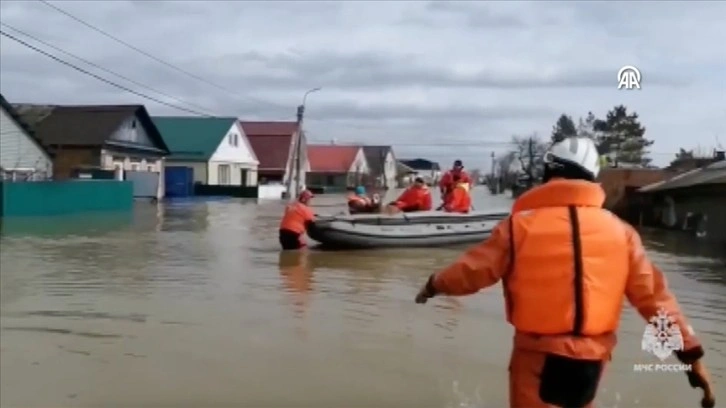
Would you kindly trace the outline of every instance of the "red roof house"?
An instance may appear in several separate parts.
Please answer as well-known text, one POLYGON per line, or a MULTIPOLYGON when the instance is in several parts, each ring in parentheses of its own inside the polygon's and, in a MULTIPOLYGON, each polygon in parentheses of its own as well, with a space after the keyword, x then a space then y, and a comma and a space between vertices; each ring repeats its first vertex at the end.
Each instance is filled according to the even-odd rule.
POLYGON ((307 152, 310 165, 308 179, 308 184, 312 186, 329 187, 352 187, 362 182, 364 176, 370 172, 369 167, 364 151, 361 146, 321 145, 308 145, 307 152))
MULTIPOLYGON (((294 121, 280 122, 265 122, 239 121, 259 161, 258 172, 260 184, 280 182, 285 183, 290 177, 294 177, 295 169, 295 141, 298 135, 298 123, 294 121)), ((301 160, 304 172, 308 162, 305 146, 305 140, 303 136, 302 140, 303 144, 301 160)))

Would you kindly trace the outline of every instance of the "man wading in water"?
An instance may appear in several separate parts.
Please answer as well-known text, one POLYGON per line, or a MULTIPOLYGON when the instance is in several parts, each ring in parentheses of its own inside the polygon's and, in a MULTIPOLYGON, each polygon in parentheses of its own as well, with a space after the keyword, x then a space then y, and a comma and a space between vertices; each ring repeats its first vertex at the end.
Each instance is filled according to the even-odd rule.
POLYGON ((472 294, 503 280, 507 319, 515 328, 514 345, 509 368, 510 408, 592 407, 601 376, 614 348, 624 297, 648 320, 664 310, 681 330, 684 348, 674 353, 682 363, 691 365, 692 370, 687 373, 690 386, 703 388, 702 408, 714 407, 715 401, 709 374, 703 362, 704 350, 682 313, 675 297, 668 289, 664 275, 648 260, 638 232, 601 207, 606 196, 600 185, 594 182, 599 172, 599 158, 595 144, 588 138, 569 138, 552 146, 545 158, 544 184, 528 191, 516 200, 510 216, 497 226, 489 239, 466 252, 457 262, 430 277, 416 297, 417 304, 439 294, 457 296, 472 294))

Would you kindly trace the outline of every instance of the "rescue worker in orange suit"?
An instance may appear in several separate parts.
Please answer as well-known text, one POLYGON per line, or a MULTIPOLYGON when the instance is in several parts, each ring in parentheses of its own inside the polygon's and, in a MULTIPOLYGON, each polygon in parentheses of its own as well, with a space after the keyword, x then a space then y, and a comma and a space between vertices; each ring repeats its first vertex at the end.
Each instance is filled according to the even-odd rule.
POLYGON ((362 186, 358 186, 355 190, 354 194, 349 195, 348 200, 348 208, 350 214, 366 213, 370 213, 376 211, 379 207, 377 203, 367 196, 366 189, 362 186))
POLYGON ((291 250, 305 248, 306 244, 303 237, 306 231, 315 218, 315 215, 309 205, 310 200, 313 198, 313 194, 308 190, 304 190, 299 195, 296 201, 289 204, 286 208, 279 227, 279 242, 284 250, 291 250))
POLYGON ((421 177, 417 177, 414 181, 414 184, 407 189, 393 202, 389 203, 389 212, 405 212, 428 211, 432 210, 432 197, 429 189, 421 177))
POLYGON ((442 177, 439 183, 439 185, 442 201, 446 201, 446 196, 456 187, 456 183, 454 180, 454 176, 458 175, 461 181, 469 184, 470 190, 473 186, 471 178, 465 170, 461 160, 455 160, 452 169, 446 172, 442 177))
POLYGON ((603 208, 605 193, 595 181, 600 169, 596 145, 588 138, 570 138, 553 145, 545 157, 544 184, 527 191, 516 200, 510 216, 495 227, 490 238, 467 251, 454 264, 431 276, 416 297, 417 304, 437 295, 463 296, 473 294, 502 280, 507 320, 515 329, 509 372, 509 399, 511 408, 566 407, 592 407, 603 370, 614 348, 624 297, 646 321, 664 311, 680 328, 684 344, 683 350, 675 352, 677 359, 693 368, 686 373, 689 385, 703 389, 702 407, 714 407, 715 401, 709 374, 703 362, 704 351, 699 340, 683 314, 662 273, 647 257, 639 235, 634 229, 603 208))
POLYGON ((469 193, 469 184, 461 180, 459 175, 455 174, 452 181, 454 185, 453 189, 445 196, 445 200, 442 206, 443 210, 447 212, 460 213, 468 213, 471 208, 471 197, 469 193))

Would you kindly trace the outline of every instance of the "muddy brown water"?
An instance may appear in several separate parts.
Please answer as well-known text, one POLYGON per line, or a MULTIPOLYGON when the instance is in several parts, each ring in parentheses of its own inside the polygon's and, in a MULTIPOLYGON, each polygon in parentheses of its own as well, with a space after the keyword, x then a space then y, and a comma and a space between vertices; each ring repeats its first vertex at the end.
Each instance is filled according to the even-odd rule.
MULTIPOLYGON (((440 298, 422 306, 414 304, 413 297, 427 275, 455 259, 463 248, 328 252, 312 250, 307 258, 279 252, 275 236, 282 203, 255 204, 237 200, 190 200, 159 205, 139 203, 131 216, 94 216, 4 222, 0 245, 0 403, 2 407, 415 407, 501 407, 507 405, 507 366, 512 330, 503 320, 503 303, 499 286, 463 299, 440 298)), ((667 273, 670 283, 703 340, 718 395, 726 401, 726 265, 723 259, 691 237, 670 233, 644 232, 650 255, 667 273)), ((622 320, 619 344, 598 396, 599 407, 695 407, 700 395, 690 388, 683 373, 633 373, 633 364, 656 362, 640 349, 644 323, 629 307, 622 320)), ((504 196, 493 197, 476 188, 476 207, 502 209, 510 204, 504 196)), ((342 196, 321 196, 317 201, 319 214, 340 211, 342 196)))

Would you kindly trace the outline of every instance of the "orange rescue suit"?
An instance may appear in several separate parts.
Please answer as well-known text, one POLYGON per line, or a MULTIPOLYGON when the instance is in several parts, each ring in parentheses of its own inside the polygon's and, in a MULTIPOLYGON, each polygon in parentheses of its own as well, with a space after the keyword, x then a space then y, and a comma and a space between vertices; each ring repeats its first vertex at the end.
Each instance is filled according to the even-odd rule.
POLYGON ((372 205, 372 201, 367 197, 362 196, 355 194, 351 194, 348 198, 348 206, 350 210, 355 210, 359 211, 369 209, 372 205))
POLYGON ((447 171, 442 177, 439 183, 439 187, 442 193, 445 194, 453 190, 455 186, 454 175, 457 174, 460 176, 459 182, 468 184, 471 189, 473 185, 471 178, 467 172, 463 169, 457 172, 453 170, 447 171))
POLYGON ((704 353, 700 343, 684 316, 661 271, 650 262, 646 255, 639 236, 634 229, 603 208, 605 194, 599 184, 576 180, 554 180, 525 192, 514 204, 511 216, 495 227, 490 238, 466 252, 452 265, 432 276, 430 284, 434 293, 458 296, 473 294, 502 280, 503 284, 507 319, 515 328, 514 347, 510 363, 510 408, 543 408, 552 406, 542 401, 543 370, 548 356, 561 356, 578 361, 600 361, 604 367, 615 345, 623 298, 627 298, 643 318, 651 319, 662 307, 681 329, 685 350, 675 353, 681 362, 688 364, 700 359, 704 353))
POLYGON ((315 219, 315 215, 310 207, 298 201, 296 201, 288 205, 285 210, 279 229, 293 232, 302 235, 307 229, 307 224, 315 219))
POLYGON ((402 211, 406 212, 425 211, 430 211, 432 208, 432 197, 429 188, 425 186, 411 186, 403 192, 393 204, 396 207, 402 211))
POLYGON ((444 205, 443 207, 446 212, 465 213, 469 213, 471 206, 471 197, 468 191, 468 185, 464 183, 460 182, 451 192, 444 197, 444 205))

